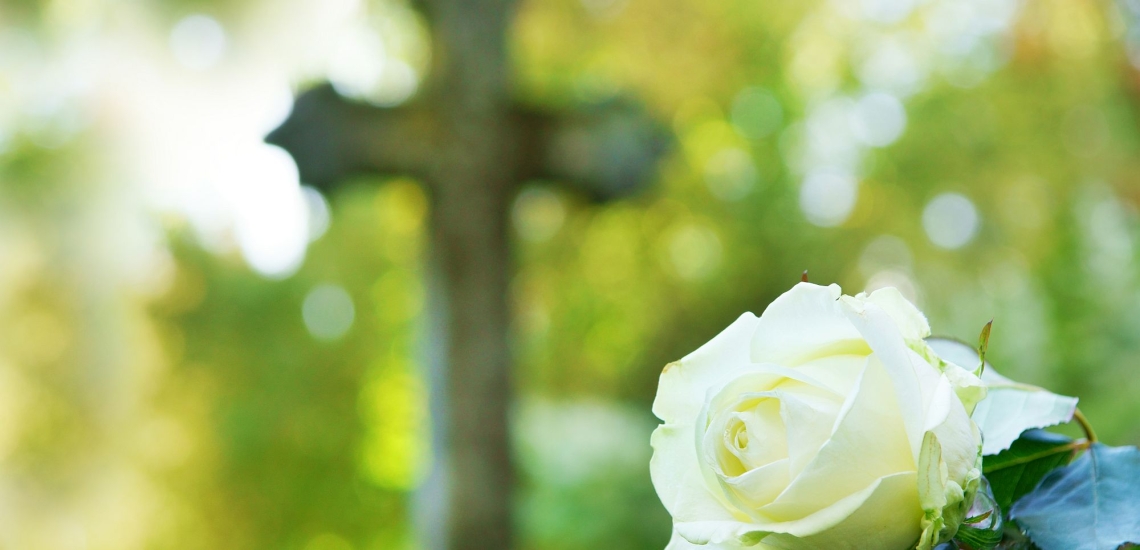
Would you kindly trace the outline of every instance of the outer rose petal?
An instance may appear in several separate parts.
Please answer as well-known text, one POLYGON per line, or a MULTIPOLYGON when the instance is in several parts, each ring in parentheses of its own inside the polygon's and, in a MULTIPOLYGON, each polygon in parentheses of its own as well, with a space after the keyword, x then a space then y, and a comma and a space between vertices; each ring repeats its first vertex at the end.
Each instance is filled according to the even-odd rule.
POLYGON ((731 544, 727 543, 721 544, 711 544, 699 545, 691 543, 681 536, 678 532, 674 531, 668 544, 664 550, 768 550, 773 548, 762 543, 751 546, 744 546, 737 544, 731 544))
POLYGON ((741 520, 747 516, 735 517, 729 510, 729 505, 707 488, 696 454, 694 429, 692 425, 676 424, 663 424, 652 433, 651 442, 654 451, 650 463, 651 478, 660 499, 675 521, 718 520, 741 520))
POLYGON ((862 335, 886 370, 893 383, 914 460, 917 462, 924 433, 924 422, 927 406, 941 374, 924 359, 908 347, 893 319, 875 303, 844 297, 846 316, 862 335))
POLYGON ((865 299, 879 306, 893 319, 904 339, 908 342, 923 340, 930 335, 931 329, 925 316, 894 287, 887 287, 875 291, 868 295, 865 299))
POLYGON ((749 370, 752 366, 749 356, 749 344, 759 321, 752 313, 745 313, 713 339, 679 361, 666 366, 661 375, 657 394, 652 409, 654 414, 666 423, 693 423, 704 405, 707 391, 711 388, 718 388, 728 381, 749 370))
POLYGON ((929 428, 936 435, 942 451, 942 458, 946 463, 950 480, 962 481, 974 466, 979 452, 980 440, 976 426, 967 413, 961 401, 952 398, 954 395, 952 385, 944 378, 945 383, 939 385, 938 391, 948 394, 949 409, 942 422, 929 428))
POLYGON ((733 544, 745 545, 759 539, 767 547, 794 550, 864 550, 870 548, 906 548, 917 540, 920 533, 921 510, 910 507, 918 500, 916 472, 904 472, 880 478, 864 489, 839 501, 809 517, 793 521, 761 525, 752 523, 725 521, 675 522, 675 531, 694 544, 728 544, 727 548, 737 548, 733 544))
POLYGON ((994 386, 995 382, 991 377, 993 370, 987 361, 984 369, 983 380, 974 374, 982 364, 977 350, 959 341, 942 338, 931 338, 926 340, 929 349, 943 362, 943 373, 947 376, 969 414, 973 415, 976 406, 987 396, 989 386, 994 386))
POLYGON ((808 283, 799 283, 771 303, 761 315, 751 346, 751 357, 754 362, 773 363, 793 367, 815 358, 845 354, 867 355, 868 349, 859 334, 845 317, 837 301, 841 295, 841 288, 836 285, 824 287, 808 283))
POLYGON ((850 515, 831 528, 817 534, 796 538, 785 535, 772 535, 763 541, 774 548, 802 550, 906 549, 913 545, 921 531, 920 520, 922 511, 908 507, 917 501, 917 485, 914 472, 905 472, 886 477, 876 482, 869 497, 850 515))

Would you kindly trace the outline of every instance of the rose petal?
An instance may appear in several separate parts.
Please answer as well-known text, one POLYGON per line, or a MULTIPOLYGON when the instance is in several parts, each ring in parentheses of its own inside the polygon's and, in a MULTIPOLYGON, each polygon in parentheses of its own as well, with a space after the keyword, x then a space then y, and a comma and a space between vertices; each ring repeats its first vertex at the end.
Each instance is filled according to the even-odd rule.
POLYGON ((707 389, 717 388, 753 366, 749 358, 749 344, 759 319, 750 313, 744 313, 732 324, 706 344, 677 362, 667 365, 661 375, 657 394, 652 409, 654 414, 666 423, 690 423, 695 420, 705 402, 707 389))
POLYGON ((761 544, 747 547, 737 544, 714 544, 698 545, 691 543, 681 536, 678 532, 674 531, 668 544, 664 550, 767 550, 772 547, 761 544))
POLYGON ((891 380, 876 357, 872 357, 840 413, 834 432, 815 457, 773 503, 761 509, 762 513, 775 520, 791 520, 808 516, 835 503, 839 499, 862 490, 878 478, 900 472, 915 471, 915 464, 909 452, 909 442, 899 418, 899 411, 891 380))
POLYGON ((911 341, 922 340, 931 335, 931 329, 925 316, 894 287, 885 287, 871 293, 866 299, 882 308, 893 320, 903 336, 904 340, 911 341))
POLYGON ((800 395, 784 392, 781 396, 781 413, 786 427, 788 456, 790 460, 789 469, 790 476, 798 476, 805 467, 817 454, 830 437, 839 414, 842 402, 808 395, 800 395))
POLYGON ((861 355, 836 355, 813 360, 795 367, 795 371, 816 380, 842 397, 847 395, 860 375, 866 362, 867 354, 861 355))
POLYGON ((773 396, 752 410, 738 413, 738 418, 743 422, 748 439, 746 447, 737 454, 750 469, 788 458, 788 444, 785 426, 781 413, 780 392, 772 392, 773 396))
MULTIPOLYGON (((967 413, 963 404, 957 399, 948 399, 949 408, 942 422, 931 428, 942 448, 942 457, 948 467, 949 479, 961 481, 966 477, 966 473, 974 467, 981 442, 978 429, 967 413)), ((954 396, 953 386, 948 381, 944 384, 939 384, 939 391, 954 396)))
POLYGON ((773 363, 791 367, 801 364, 815 358, 843 354, 866 355, 869 351, 859 334, 845 317, 837 302, 842 292, 837 285, 824 287, 808 283, 799 283, 770 304, 761 315, 751 346, 751 357, 754 362, 773 363))
POLYGON ((921 532, 920 520, 923 512, 918 508, 917 484, 915 471, 894 474, 877 479, 864 489, 848 496, 810 516, 791 521, 764 524, 721 520, 682 522, 674 523, 675 532, 690 542, 696 544, 729 544, 746 544, 759 539, 769 547, 782 548, 833 550, 877 548, 905 548, 914 543, 921 532))
MULTIPOLYGON (((869 496, 861 499, 862 493, 854 499, 858 504, 854 511, 836 521, 830 509, 800 521, 796 527, 802 538, 793 538, 789 535, 775 534, 765 539, 771 546, 782 548, 829 550, 902 549, 911 547, 921 532, 921 510, 917 509, 917 484, 914 472, 906 472, 884 477, 873 485, 869 496), (832 521, 834 527, 809 535, 815 519, 832 521)), ((851 506, 843 502, 844 506, 836 506, 836 512, 843 512, 851 506)))
POLYGON ((864 337, 879 361, 886 369, 894 387, 894 391, 904 422, 913 460, 917 461, 924 432, 925 404, 929 402, 941 374, 924 359, 908 347, 893 319, 876 303, 844 297, 841 301, 847 306, 843 309, 852 323, 864 337))
POLYGON ((927 404, 927 410, 924 416, 923 427, 924 432, 932 430, 935 427, 945 422, 951 411, 951 407, 953 403, 958 401, 946 376, 940 376, 931 395, 927 404))
POLYGON ((790 369, 769 364, 752 365, 752 370, 726 383, 722 388, 709 390, 709 396, 695 423, 699 448, 698 454, 702 462, 716 466, 721 475, 738 476, 748 469, 776 459, 787 457, 786 437, 782 417, 773 414, 771 420, 779 421, 779 427, 773 424, 764 429, 759 422, 754 422, 756 432, 780 438, 778 442, 782 454, 764 459, 757 457, 750 461, 737 454, 738 461, 729 456, 731 448, 721 443, 732 414, 742 410, 742 402, 780 396, 779 392, 790 391, 802 396, 841 399, 842 395, 798 369, 790 369), (716 417, 708 418, 715 413, 716 417))
MULTIPOLYGON (((709 411, 723 411, 748 394, 763 394, 796 382, 814 394, 830 394, 841 399, 848 394, 849 390, 837 391, 814 377, 803 369, 785 369, 785 367, 765 363, 752 365, 736 378, 726 381, 723 386, 710 388, 705 403, 701 408, 701 413, 697 417, 697 426, 708 426, 706 415, 709 411)), ((863 370, 862 363, 859 371, 863 370)))
POLYGON ((733 506, 709 490, 696 455, 694 428, 690 425, 665 424, 658 427, 651 436, 651 445, 654 451, 650 461, 651 479, 662 503, 676 521, 689 521, 701 519, 720 519, 724 520, 745 519, 745 515, 734 516, 730 511, 733 506))
POLYGON ((722 478, 721 481, 729 498, 744 512, 754 511, 771 502, 786 488, 790 480, 789 471, 789 459, 785 459, 774 462, 732 478, 722 478))
POLYGON ((787 446, 783 422, 779 412, 778 395, 774 390, 738 395, 739 402, 723 410, 714 418, 699 438, 698 458, 713 466, 717 472, 727 476, 737 476, 749 470, 787 457, 787 446), (750 444, 738 449, 736 439, 750 435, 750 444))

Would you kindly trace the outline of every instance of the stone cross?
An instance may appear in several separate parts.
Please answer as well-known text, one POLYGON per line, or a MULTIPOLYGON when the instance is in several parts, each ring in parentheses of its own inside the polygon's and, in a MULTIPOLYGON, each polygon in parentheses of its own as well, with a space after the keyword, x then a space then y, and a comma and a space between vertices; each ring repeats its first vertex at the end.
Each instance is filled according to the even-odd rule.
POLYGON ((430 251, 440 293, 443 334, 443 388, 432 388, 443 401, 444 418, 432 420, 445 434, 445 525, 438 525, 451 549, 512 548, 511 499, 514 479, 508 430, 508 407, 511 402, 508 287, 511 273, 509 210, 519 184, 530 180, 561 181, 599 202, 627 195, 648 183, 667 144, 666 135, 634 102, 617 100, 554 114, 521 105, 512 98, 507 41, 516 0, 425 0, 422 5, 432 30, 434 66, 423 92, 403 107, 385 108, 345 100, 326 84, 298 96, 291 116, 266 139, 286 149, 295 159, 303 181, 328 191, 348 176, 362 173, 411 175, 424 185, 431 202, 430 251))

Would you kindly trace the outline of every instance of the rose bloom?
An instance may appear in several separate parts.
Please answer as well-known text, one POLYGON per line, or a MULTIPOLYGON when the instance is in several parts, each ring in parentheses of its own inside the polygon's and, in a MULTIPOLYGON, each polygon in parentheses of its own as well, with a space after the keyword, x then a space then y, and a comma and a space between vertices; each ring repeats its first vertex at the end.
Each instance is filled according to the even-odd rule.
POLYGON ((981 434, 969 415, 986 390, 972 371, 979 365, 956 365, 940 359, 923 340, 931 333, 925 316, 893 287, 866 294, 843 296, 839 287, 801 283, 775 300, 759 318, 748 312, 703 347, 663 369, 653 411, 663 422, 652 435, 651 475, 658 494, 674 521, 674 533, 667 549, 715 548, 794 549, 928 549, 953 537, 973 499, 981 474, 981 434))

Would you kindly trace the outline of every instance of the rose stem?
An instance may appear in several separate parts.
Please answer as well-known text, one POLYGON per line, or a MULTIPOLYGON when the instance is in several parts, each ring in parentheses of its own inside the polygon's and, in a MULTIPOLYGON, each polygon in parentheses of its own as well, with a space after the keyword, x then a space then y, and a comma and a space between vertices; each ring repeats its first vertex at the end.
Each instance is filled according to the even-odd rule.
POLYGON ((1075 408, 1073 416, 1084 432, 1090 444, 1095 443, 1098 441, 1096 434, 1091 425, 1083 414, 1079 408, 1075 408))

